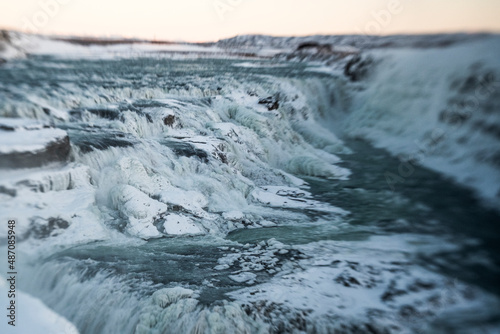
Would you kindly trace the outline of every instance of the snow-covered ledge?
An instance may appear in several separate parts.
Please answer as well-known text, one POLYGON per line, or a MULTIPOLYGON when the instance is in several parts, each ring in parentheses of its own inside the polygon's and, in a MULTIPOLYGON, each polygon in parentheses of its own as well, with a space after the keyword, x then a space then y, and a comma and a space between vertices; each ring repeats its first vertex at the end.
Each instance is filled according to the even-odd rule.
MULTIPOLYGON (((3 316, 0 322, 0 333, 7 334, 34 333, 57 334, 78 334, 79 332, 73 324, 63 317, 59 315, 50 309, 38 299, 16 289, 16 295, 15 302, 16 312, 15 323, 7 317, 3 316)), ((4 277, 0 277, 0 293, 3 306, 7 305, 8 287, 8 283, 4 277)))

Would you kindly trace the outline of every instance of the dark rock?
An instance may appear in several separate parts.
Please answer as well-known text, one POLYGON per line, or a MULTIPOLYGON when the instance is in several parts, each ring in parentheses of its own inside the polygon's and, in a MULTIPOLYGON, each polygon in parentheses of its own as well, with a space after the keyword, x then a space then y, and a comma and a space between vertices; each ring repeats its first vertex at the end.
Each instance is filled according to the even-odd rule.
POLYGON ((393 301, 395 297, 400 296, 407 294, 407 292, 396 287, 396 281, 392 280, 388 287, 381 297, 382 301, 387 302, 393 301))
POLYGON ((348 77, 353 81, 359 81, 366 78, 369 73, 369 69, 374 63, 373 59, 369 57, 364 58, 360 55, 356 55, 350 60, 349 60, 344 69, 344 74, 348 77))
POLYGON ((305 193, 303 192, 297 191, 291 190, 293 191, 285 190, 279 190, 276 194, 280 196, 288 197, 293 198, 301 198, 305 196, 305 193))
POLYGON ((426 282, 421 280, 417 280, 407 288, 413 292, 418 292, 422 290, 431 290, 435 288, 436 287, 435 283, 431 282, 426 282))
POLYGON ((198 149, 189 143, 179 141, 171 140, 166 140, 161 142, 164 146, 165 145, 170 148, 176 155, 181 156, 191 157, 195 156, 199 158, 202 162, 207 163, 208 161, 208 155, 205 151, 198 149))
POLYGON ((5 131, 14 131, 16 130, 15 127, 12 127, 5 124, 0 124, 0 130, 5 131))
MULTIPOLYGON (((103 118, 111 120, 115 120, 119 118, 120 116, 120 110, 101 108, 77 108, 79 109, 74 109, 69 111, 69 113, 72 117, 80 120, 82 119, 82 115, 84 112, 88 112, 97 116, 103 118)), ((47 113, 48 112, 44 110, 44 112, 46 112, 47 113)))
POLYGON ((69 137, 66 136, 49 143, 44 149, 32 152, 31 151, 25 152, 15 152, 4 154, 0 154, 0 168, 30 168, 42 166, 52 162, 63 162, 69 160, 71 149, 69 137))
POLYGON ((222 163, 227 164, 228 164, 228 162, 227 155, 224 153, 220 152, 216 152, 216 159, 217 157, 222 163))
POLYGON ((10 43, 11 41, 11 39, 8 31, 6 30, 0 30, 0 41, 4 41, 10 43))
POLYGON ((186 211, 182 206, 178 205, 173 205, 171 209, 171 211, 176 212, 182 212, 186 211))
POLYGON ((225 145, 222 143, 221 143, 216 147, 216 151, 212 152, 212 156, 220 161, 225 164, 228 164, 227 154, 225 153, 226 149, 225 145))
POLYGON ((443 110, 439 115, 439 120, 442 122, 447 123, 453 125, 458 125, 463 123, 468 120, 471 116, 471 113, 457 108, 457 110, 443 110))
POLYGON ((332 50, 331 45, 327 44, 323 44, 316 42, 306 42, 298 45, 296 51, 312 51, 315 53, 324 54, 328 54, 332 53, 332 50))
POLYGON ((495 81, 495 73, 492 71, 485 71, 482 73, 477 73, 471 74, 460 82, 453 82, 451 87, 459 85, 458 91, 463 94, 473 92, 479 89, 486 89, 494 85, 495 81))
POLYGON ((338 260, 334 260, 336 261, 333 261, 330 265, 335 268, 339 266, 340 263, 341 265, 342 261, 338 260))
POLYGON ((42 239, 59 234, 63 230, 67 229, 71 225, 67 221, 60 218, 50 218, 46 220, 45 219, 37 218, 32 221, 30 225, 30 229, 27 233, 26 238, 31 237, 38 239, 42 239))
POLYGON ((341 284, 346 287, 351 287, 356 285, 360 286, 361 284, 358 280, 350 275, 346 272, 344 272, 338 276, 335 280, 335 282, 341 284))
POLYGON ((359 271, 359 262, 350 261, 346 261, 348 265, 349 268, 355 271, 359 271))
POLYGON ((486 121, 481 120, 475 122, 474 125, 475 128, 483 132, 485 132, 497 138, 498 139, 500 139, 500 125, 495 124, 486 122, 486 121))
POLYGON ((100 127, 95 125, 90 125, 85 123, 81 123, 77 125, 60 125, 60 128, 68 132, 70 138, 71 144, 79 148, 81 153, 87 153, 96 150, 104 150, 113 147, 129 147, 134 145, 136 141, 131 135, 118 131, 112 131, 108 129, 104 130, 100 127))
POLYGON ((99 116, 99 117, 108 119, 113 120, 117 119, 120 115, 120 113, 118 110, 108 109, 91 108, 86 110, 88 111, 88 112, 95 115, 99 116))
POLYGON ((15 189, 8 188, 4 186, 0 186, 0 193, 6 194, 12 197, 15 197, 17 194, 17 190, 15 189))
POLYGON ((416 317, 420 315, 419 313, 413 306, 409 305, 403 305, 400 309, 399 311, 399 315, 405 319, 412 318, 416 317))
POLYGON ((378 326, 374 324, 369 323, 365 323, 364 326, 365 327, 358 332, 361 333, 380 334, 388 334, 390 333, 387 329, 381 328, 378 326))
POLYGON ((259 102, 258 103, 266 106, 269 111, 276 110, 279 108, 279 104, 278 99, 276 96, 270 96, 259 100, 259 102))
POLYGON ((321 45, 320 43, 316 42, 306 42, 299 44, 296 50, 298 51, 301 50, 309 48, 316 48, 321 45))
POLYGON ((130 147, 134 145, 132 142, 122 139, 103 136, 96 136, 93 138, 86 138, 77 140, 74 144, 79 147, 82 153, 87 153, 91 152, 95 150, 103 150, 107 149, 111 147, 130 147))
POLYGON ((281 304, 263 300, 260 300, 246 305, 242 305, 245 312, 248 316, 252 316, 255 320, 259 315, 266 322, 270 324, 273 328, 272 333, 292 333, 298 331, 303 332, 307 332, 308 326, 307 318, 311 311, 309 310, 299 310, 291 309, 281 304))
POLYGON ((168 115, 168 116, 164 118, 164 124, 167 126, 173 127, 174 123, 175 123, 176 119, 175 115, 168 115))

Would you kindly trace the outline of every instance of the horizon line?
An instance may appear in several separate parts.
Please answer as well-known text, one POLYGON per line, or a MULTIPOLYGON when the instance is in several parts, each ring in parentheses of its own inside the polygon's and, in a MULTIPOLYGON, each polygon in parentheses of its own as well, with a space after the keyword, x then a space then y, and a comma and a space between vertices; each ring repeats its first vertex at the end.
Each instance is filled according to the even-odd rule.
POLYGON ((142 37, 121 35, 112 35, 112 36, 84 34, 75 34, 55 32, 53 33, 41 33, 25 31, 0 25, 0 31, 6 31, 39 36, 63 38, 94 39, 103 39, 115 40, 119 39, 132 41, 166 43, 180 43, 201 44, 216 43, 220 41, 235 38, 241 36, 263 36, 277 38, 304 38, 318 36, 357 36, 378 37, 401 36, 420 36, 453 35, 496 35, 500 34, 500 31, 488 30, 473 30, 467 31, 461 30, 457 30, 430 32, 403 32, 383 34, 363 34, 354 32, 350 33, 327 33, 321 32, 317 33, 300 35, 281 35, 261 33, 244 33, 233 35, 215 40, 195 41, 175 39, 162 39, 142 37))

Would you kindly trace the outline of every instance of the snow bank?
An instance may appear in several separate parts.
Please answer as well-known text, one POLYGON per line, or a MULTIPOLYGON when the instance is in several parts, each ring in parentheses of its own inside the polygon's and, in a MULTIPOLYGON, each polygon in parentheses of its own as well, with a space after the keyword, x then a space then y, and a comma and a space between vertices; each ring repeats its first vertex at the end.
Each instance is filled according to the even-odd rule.
MULTIPOLYGON (((62 334, 78 334, 79 332, 74 325, 63 317, 57 314, 46 306, 39 300, 21 291, 17 290, 15 299, 17 308, 16 315, 15 327, 8 324, 8 321, 5 315, 0 323, 0 331, 4 334, 31 333, 62 334)), ((7 305, 8 283, 3 277, 0 277, 0 290, 2 305, 7 305)))
POLYGON ((31 152, 35 153, 43 150, 52 143, 60 141, 66 137, 67 137, 67 133, 63 130, 57 129, 41 129, 36 131, 16 131, 14 132, 0 131, 0 154, 10 154, 16 152, 31 152))
POLYGON ((165 232, 169 235, 183 235, 190 234, 188 235, 198 234, 202 234, 203 232, 201 228, 195 224, 193 222, 190 218, 182 215, 170 214, 165 217, 165 221, 163 225, 165 232))
MULTIPOLYGON (((417 249, 426 252, 428 244, 444 248, 454 246, 438 241, 433 237, 403 235, 396 238, 389 236, 373 237, 366 242, 324 241, 289 248, 289 251, 298 251, 300 260, 294 265, 283 265, 281 272, 268 282, 229 293, 231 297, 243 304, 247 312, 261 314, 272 326, 292 330, 300 323, 300 328, 305 332, 328 332, 343 331, 347 332, 368 331, 386 332, 390 329, 401 333, 424 332, 438 332, 432 324, 446 322, 449 312, 464 315, 471 311, 475 314, 482 313, 479 319, 469 319, 468 328, 481 328, 491 312, 498 307, 498 301, 496 297, 478 289, 426 270, 414 264, 411 255, 417 249)), ((256 248, 249 248, 247 256, 255 256, 256 248)), ((270 253, 270 257, 277 260, 277 253, 270 253)), ((246 271, 250 273, 256 273, 257 269, 246 271)), ((249 259, 253 264, 257 261, 249 259)))
POLYGON ((278 186, 263 186, 265 187, 256 188, 251 195, 254 200, 267 206, 275 207, 311 210, 329 212, 344 215, 348 214, 348 212, 339 208, 334 207, 328 204, 313 200, 311 193, 299 188, 278 186))

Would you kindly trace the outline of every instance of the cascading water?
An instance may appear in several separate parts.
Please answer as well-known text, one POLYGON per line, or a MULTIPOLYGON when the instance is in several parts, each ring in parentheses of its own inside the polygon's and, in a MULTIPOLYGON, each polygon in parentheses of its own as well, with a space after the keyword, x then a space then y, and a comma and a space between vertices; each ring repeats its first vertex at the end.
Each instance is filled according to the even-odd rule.
POLYGON ((498 60, 476 50, 498 49, 497 39, 443 49, 374 51, 368 76, 354 83, 347 76, 305 63, 263 60, 137 58, 105 60, 36 56, 0 67, 0 124, 13 127, 11 118, 25 119, 13 131, 31 133, 27 119, 66 131, 71 147, 71 157, 36 168, 1 171, 2 219, 13 216, 18 222, 22 259, 20 289, 42 300, 46 305, 73 323, 81 333, 181 333, 376 332, 445 332, 450 328, 467 332, 498 330, 497 246, 498 230, 493 224, 499 214, 484 208, 469 191, 417 163, 474 188, 489 204, 497 202, 497 155, 498 93, 495 79, 500 76, 498 60), (449 109, 482 88, 488 89, 473 115, 449 109), (414 141, 424 142, 437 129, 443 130, 433 148, 413 154, 414 141), (361 138, 395 154, 410 155, 404 162, 359 140, 361 138), (453 63, 448 61, 458 49, 467 56, 453 63), (400 175, 400 164, 414 168, 411 175, 400 175), (476 221, 485 229, 473 231, 467 226, 476 221), (461 173, 464 169, 474 167, 481 172, 461 173), (455 72, 458 67, 468 69, 465 76, 455 72), (455 133, 457 116, 463 124, 455 133))

